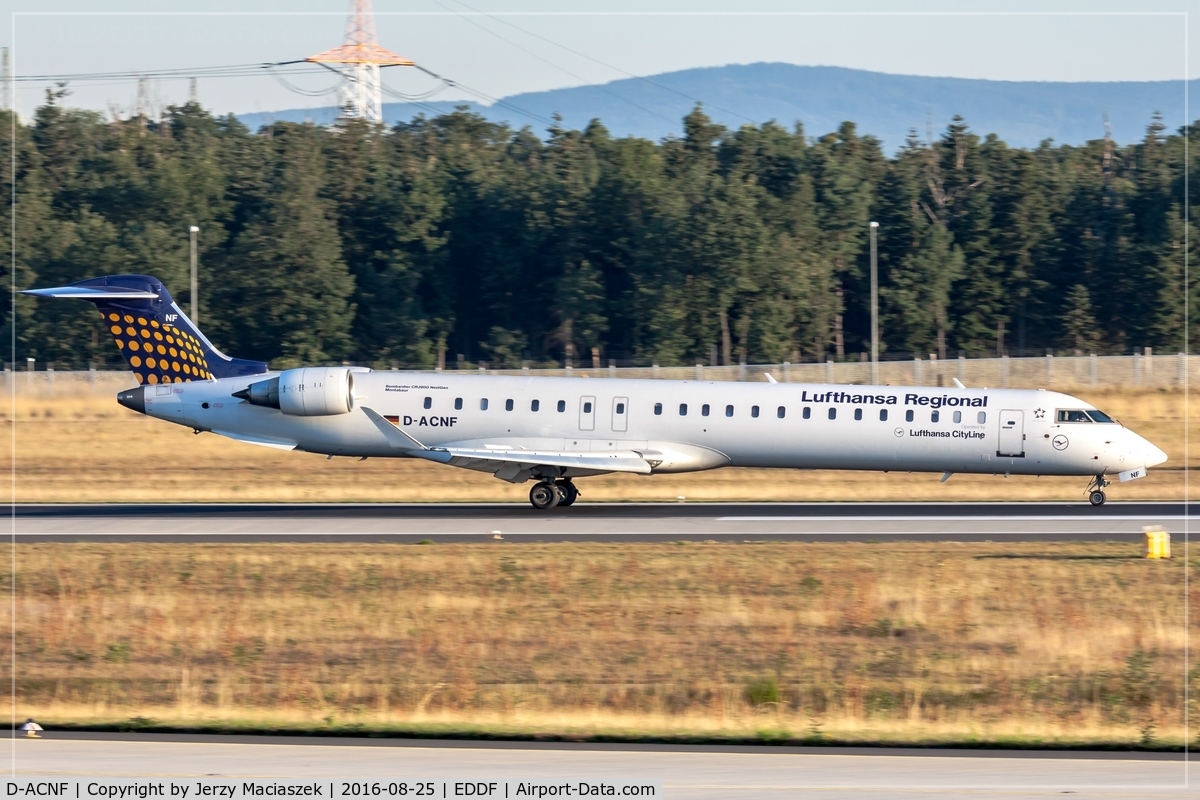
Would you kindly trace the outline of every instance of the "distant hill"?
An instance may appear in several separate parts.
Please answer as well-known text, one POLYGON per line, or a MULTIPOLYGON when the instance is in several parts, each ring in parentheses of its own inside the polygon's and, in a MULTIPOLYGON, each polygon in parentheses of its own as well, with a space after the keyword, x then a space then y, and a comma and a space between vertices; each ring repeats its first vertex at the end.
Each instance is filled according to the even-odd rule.
MULTIPOLYGON (((567 127, 581 128, 596 117, 616 136, 638 136, 656 140, 681 133, 681 120, 700 98, 709 117, 729 127, 774 120, 789 128, 798 120, 811 137, 833 131, 844 119, 857 123, 859 131, 880 137, 889 154, 902 145, 911 129, 924 139, 928 120, 937 135, 957 113, 979 134, 995 133, 1012 146, 1031 147, 1048 138, 1058 143, 1077 144, 1103 136, 1103 116, 1107 112, 1115 140, 1123 143, 1141 138, 1155 111, 1160 111, 1171 131, 1188 122, 1184 118, 1185 81, 1123 82, 1023 82, 897 75, 836 67, 800 66, 778 62, 691 69, 603 84, 513 95, 493 106, 450 102, 384 104, 387 123, 443 113, 463 104, 487 118, 542 132, 553 113, 561 114, 567 127)), ((336 118, 336 107, 238 115, 252 129, 276 119, 327 124, 336 118)), ((1200 80, 1192 80, 1189 88, 1200 88, 1200 80)))

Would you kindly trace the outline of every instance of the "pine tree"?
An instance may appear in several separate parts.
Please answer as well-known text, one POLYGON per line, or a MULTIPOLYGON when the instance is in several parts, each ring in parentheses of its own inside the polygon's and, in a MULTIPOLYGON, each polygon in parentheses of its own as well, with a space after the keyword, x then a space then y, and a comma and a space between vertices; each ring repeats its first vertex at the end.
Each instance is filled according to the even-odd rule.
POLYGON ((885 303, 887 325, 899 331, 905 350, 915 354, 936 353, 940 338, 952 331, 949 315, 951 287, 961 276, 965 267, 965 257, 944 224, 936 223, 928 226, 919 247, 905 258, 899 268, 890 275, 891 285, 881 290, 881 300, 885 303))
POLYGON ((297 126, 281 126, 272 142, 278 160, 261 179, 260 210, 236 237, 221 271, 217 300, 238 313, 229 326, 236 352, 247 357, 265 359, 280 367, 325 362, 340 358, 351 350, 350 329, 355 308, 351 301, 355 284, 343 260, 331 202, 318 196, 324 165, 313 131, 297 126))
MULTIPOLYGON (((187 307, 187 225, 201 226, 201 324, 218 347, 281 365, 347 359, 381 365, 438 366, 456 354, 497 364, 585 362, 592 347, 613 358, 673 365, 715 359, 725 363, 828 357, 866 347, 867 329, 866 222, 878 220, 884 348, 893 352, 991 354, 999 325, 1014 345, 1116 352, 1143 345, 1168 350, 1183 346, 1184 300, 1200 301, 1200 277, 1184 285, 1185 259, 1199 256, 1200 153, 1185 153, 1184 138, 1155 118, 1140 142, 1121 145, 1106 137, 1080 145, 1011 149, 993 135, 981 139, 956 117, 936 141, 923 142, 916 133, 890 158, 850 123, 815 139, 773 123, 726 130, 697 107, 682 120, 681 135, 658 142, 611 136, 598 119, 576 132, 557 122, 544 133, 492 123, 464 110, 386 128, 351 121, 330 129, 275 123, 252 133, 232 117, 216 119, 193 103, 170 109, 162 122, 109 120, 70 108, 61 86, 0 151, 5 171, 16 161, 16 242, 9 242, 12 218, 2 227, 0 244, 15 245, 17 287, 60 284, 105 273, 146 272, 162 278, 187 307), (1185 173, 1192 192, 1190 221, 1182 217, 1185 173)), ((6 319, 16 314, 18 357, 78 367, 117 360, 88 306, 17 297, 15 310, 2 300, 6 319)))
POLYGON ((1063 317, 1064 340, 1063 344, 1072 349, 1075 356, 1094 352, 1098 343, 1096 320, 1093 315, 1090 294, 1085 286, 1077 284, 1072 287, 1065 300, 1062 313, 1063 317))

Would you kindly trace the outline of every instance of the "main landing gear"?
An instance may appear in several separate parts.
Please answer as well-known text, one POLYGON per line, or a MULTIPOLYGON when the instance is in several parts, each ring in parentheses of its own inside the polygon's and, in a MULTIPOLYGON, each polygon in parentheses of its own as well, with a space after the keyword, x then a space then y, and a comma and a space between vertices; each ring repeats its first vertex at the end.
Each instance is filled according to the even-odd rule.
POLYGON ((1106 500, 1106 496, 1103 488, 1110 485, 1110 481, 1106 480, 1103 474, 1094 477, 1089 485, 1087 489, 1090 504, 1094 507, 1102 506, 1106 500))
POLYGON ((530 501, 534 508, 541 510, 547 510, 559 506, 566 507, 572 505, 580 495, 579 491, 569 479, 561 479, 556 481, 550 480, 540 481, 531 488, 529 496, 530 501))

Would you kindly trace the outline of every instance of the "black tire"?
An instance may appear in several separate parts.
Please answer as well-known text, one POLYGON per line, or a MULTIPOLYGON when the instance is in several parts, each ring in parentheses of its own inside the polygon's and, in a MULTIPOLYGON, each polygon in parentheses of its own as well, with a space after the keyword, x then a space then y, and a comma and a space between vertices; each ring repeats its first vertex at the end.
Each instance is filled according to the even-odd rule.
POLYGON ((1106 500, 1106 496, 1104 492, 1100 490, 1090 492, 1089 499, 1090 504, 1094 507, 1102 506, 1106 500))
POLYGON ((562 496, 561 492, 554 484, 546 482, 539 482, 531 488, 529 496, 530 501, 534 508, 541 510, 548 510, 553 508, 561 502, 562 496))
POLYGON ((562 507, 569 507, 575 502, 579 495, 578 490, 571 481, 557 481, 557 485, 561 491, 563 496, 558 505, 562 507))

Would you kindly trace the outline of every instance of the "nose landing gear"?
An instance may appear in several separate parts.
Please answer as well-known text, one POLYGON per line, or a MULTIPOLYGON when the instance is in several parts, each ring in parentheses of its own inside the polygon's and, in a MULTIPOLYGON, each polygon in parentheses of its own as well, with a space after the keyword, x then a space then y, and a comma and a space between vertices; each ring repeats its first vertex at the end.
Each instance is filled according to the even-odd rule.
POLYGON ((1086 490, 1088 494, 1090 504, 1094 507, 1102 506, 1106 500, 1106 496, 1103 488, 1110 485, 1110 481, 1106 480, 1103 474, 1094 477, 1086 490))

